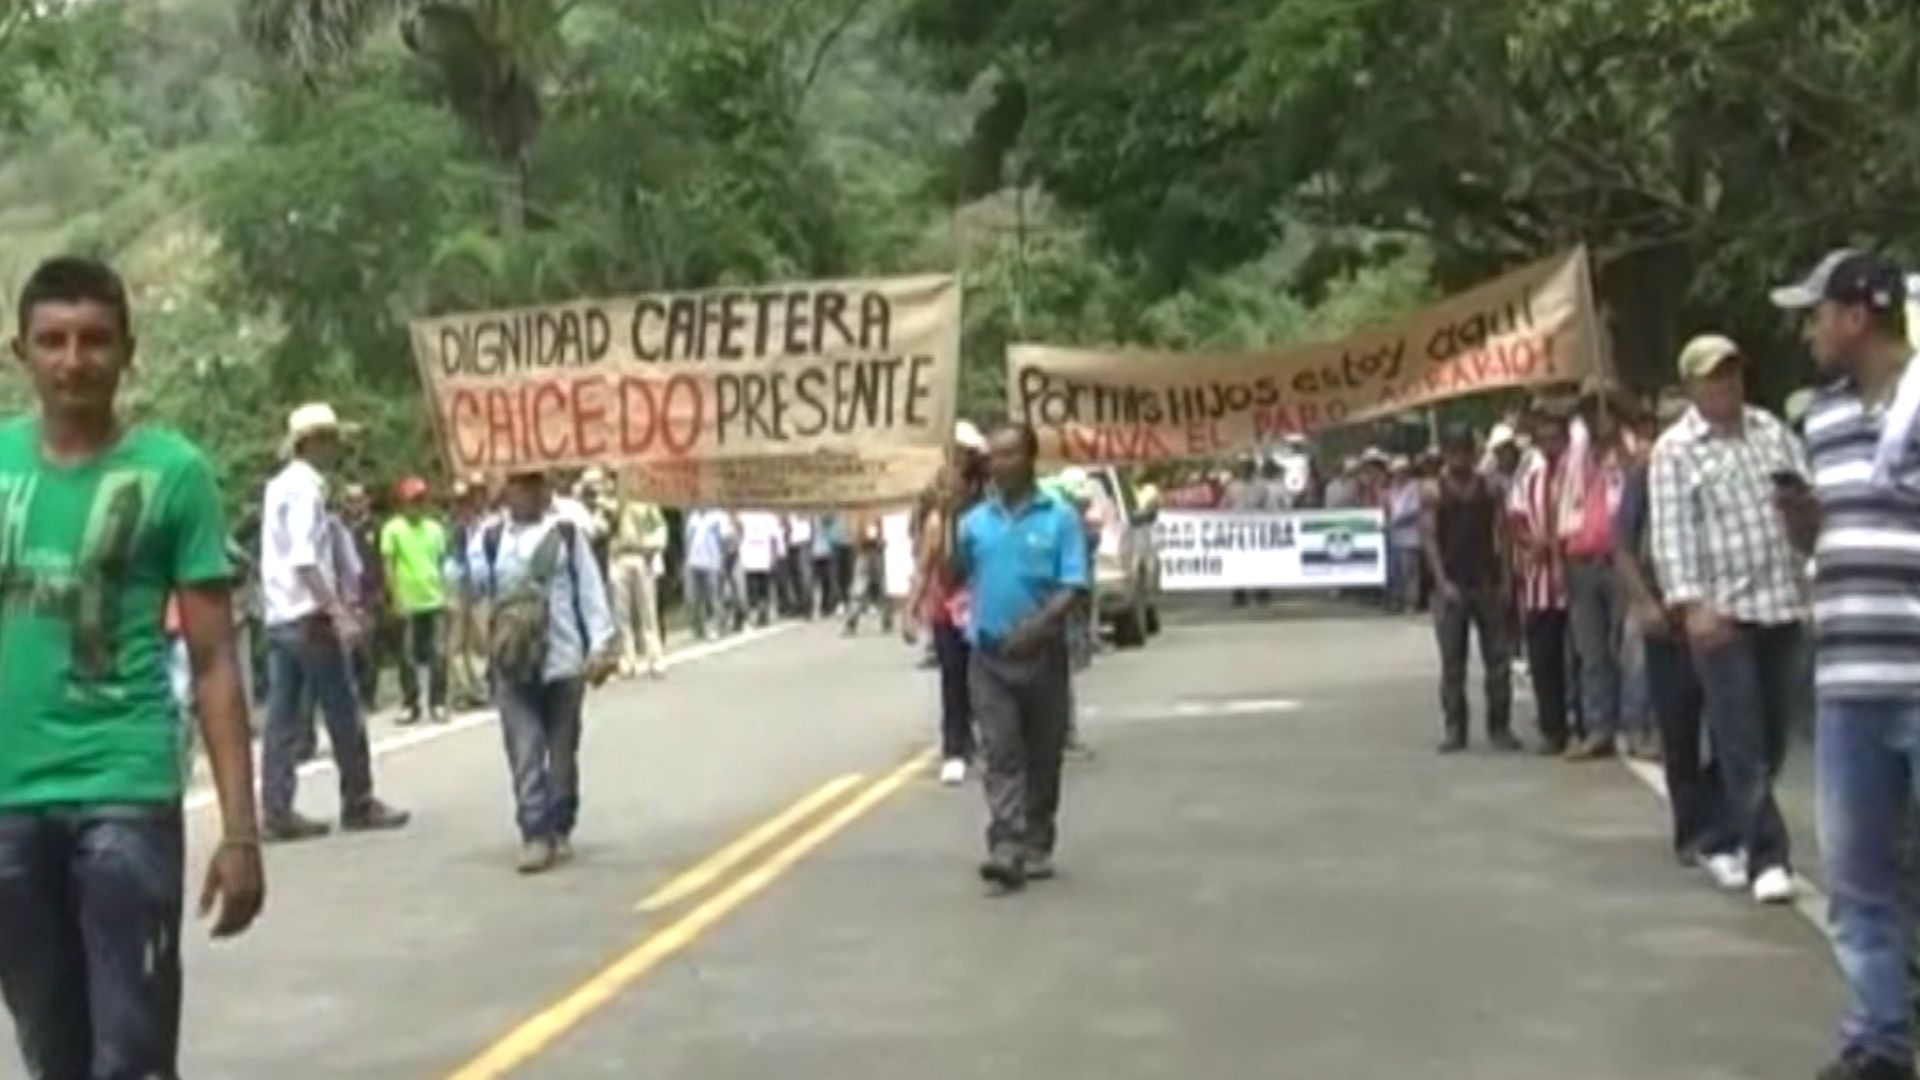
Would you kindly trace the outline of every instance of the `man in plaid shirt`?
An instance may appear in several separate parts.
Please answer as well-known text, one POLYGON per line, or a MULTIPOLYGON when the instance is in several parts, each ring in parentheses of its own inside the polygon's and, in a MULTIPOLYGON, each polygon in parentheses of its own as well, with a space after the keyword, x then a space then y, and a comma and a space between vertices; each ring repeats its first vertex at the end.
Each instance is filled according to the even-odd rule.
POLYGON ((1776 474, 1808 475, 1804 451, 1790 431, 1768 412, 1745 405, 1744 361, 1734 342, 1711 334, 1692 340, 1682 352, 1678 367, 1694 405, 1655 445, 1650 465, 1652 557, 1668 605, 1683 612, 1686 635, 1702 676, 1708 726, 1724 784, 1727 826, 1742 840, 1746 864, 1707 867, 1722 885, 1751 886, 1756 901, 1786 903, 1794 896, 1787 834, 1771 786, 1783 760, 1790 717, 1804 695, 1804 623, 1808 614, 1803 559, 1794 552, 1773 498, 1776 474))

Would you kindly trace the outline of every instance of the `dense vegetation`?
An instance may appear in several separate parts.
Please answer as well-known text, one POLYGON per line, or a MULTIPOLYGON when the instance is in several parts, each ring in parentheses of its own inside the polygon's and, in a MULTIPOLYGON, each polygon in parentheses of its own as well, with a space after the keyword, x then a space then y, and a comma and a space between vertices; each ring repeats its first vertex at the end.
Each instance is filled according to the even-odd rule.
MULTIPOLYGON (((1659 379, 1680 335, 1712 323, 1761 344, 1775 395, 1800 376, 1789 329, 1762 305, 1763 285, 1833 244, 1853 239, 1920 256, 1920 9, 1906 0, 1546 0, 1530 4, 1446 4, 1417 0, 364 0, 0 0, 0 286, 10 293, 32 261, 61 248, 111 256, 138 285, 144 335, 139 407, 202 438, 240 488, 265 469, 286 404, 325 395, 368 423, 365 466, 375 476, 430 459, 403 325, 424 311, 737 281, 957 267, 968 279, 965 407, 991 416, 1007 339, 1241 347, 1333 332, 1580 240, 1594 249, 1622 373, 1641 384, 1659 379)), ((0 400, 19 405, 19 379, 4 380, 0 400)))

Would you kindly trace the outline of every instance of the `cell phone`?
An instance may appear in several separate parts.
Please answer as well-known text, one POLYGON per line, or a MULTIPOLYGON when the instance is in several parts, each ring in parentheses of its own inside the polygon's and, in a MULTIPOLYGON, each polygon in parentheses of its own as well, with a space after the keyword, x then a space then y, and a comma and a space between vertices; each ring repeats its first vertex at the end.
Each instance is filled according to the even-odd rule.
POLYGON ((1806 478, 1795 470, 1778 470, 1770 473, 1770 479, 1775 486, 1783 489, 1802 490, 1806 489, 1810 486, 1806 478))

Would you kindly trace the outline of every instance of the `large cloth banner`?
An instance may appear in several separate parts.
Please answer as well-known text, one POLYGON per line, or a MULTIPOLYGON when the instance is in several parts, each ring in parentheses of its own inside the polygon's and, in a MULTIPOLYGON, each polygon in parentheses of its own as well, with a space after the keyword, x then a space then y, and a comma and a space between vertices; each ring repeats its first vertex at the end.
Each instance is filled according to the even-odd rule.
POLYGON ((421 319, 411 325, 415 360, 430 397, 442 450, 456 472, 501 475, 525 470, 599 466, 631 475, 642 495, 673 506, 836 507, 901 503, 918 493, 938 470, 955 424, 962 290, 951 276, 926 277, 713 290, 421 319))
POLYGON ((1227 511, 1161 511, 1156 526, 1162 588, 1169 591, 1383 587, 1386 581, 1386 544, 1383 513, 1378 510, 1227 511))
POLYGON ((1205 355, 1014 345, 1007 351, 1009 414, 1034 426, 1041 435, 1042 455, 1053 461, 1079 463, 1141 463, 1180 458, 1240 455, 1284 438, 1386 415, 1449 398, 1502 388, 1579 379, 1597 367, 1599 346, 1586 253, 1580 248, 1458 294, 1396 324, 1331 342, 1261 353, 1205 355))

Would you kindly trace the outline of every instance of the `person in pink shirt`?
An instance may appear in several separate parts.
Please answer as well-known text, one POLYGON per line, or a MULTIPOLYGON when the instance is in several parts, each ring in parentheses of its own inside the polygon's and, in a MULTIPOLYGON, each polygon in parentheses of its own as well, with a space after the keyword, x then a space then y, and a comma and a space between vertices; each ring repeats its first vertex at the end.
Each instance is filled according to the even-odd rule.
POLYGON ((1558 493, 1557 526, 1563 557, 1570 627, 1579 659, 1579 691, 1586 736, 1567 750, 1568 760, 1596 760, 1613 756, 1621 733, 1622 641, 1626 602, 1613 564, 1614 544, 1612 525, 1635 454, 1624 420, 1631 416, 1622 399, 1604 391, 1593 391, 1583 396, 1578 407, 1588 438, 1568 453, 1566 475, 1558 493))

